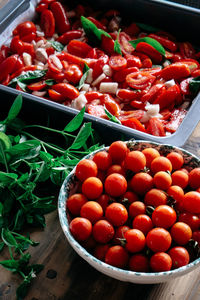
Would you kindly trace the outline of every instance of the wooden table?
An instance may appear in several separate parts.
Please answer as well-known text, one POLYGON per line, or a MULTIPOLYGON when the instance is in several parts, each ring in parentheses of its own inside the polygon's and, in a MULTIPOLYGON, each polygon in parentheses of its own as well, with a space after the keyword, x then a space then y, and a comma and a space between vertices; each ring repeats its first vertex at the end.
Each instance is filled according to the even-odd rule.
MULTIPOLYGON (((25 300, 63 300, 67 299, 74 300, 78 299, 99 300, 103 299, 116 300, 128 299, 149 300, 196 300, 200 299, 200 268, 186 275, 166 283, 154 285, 143 285, 121 282, 104 275, 97 271, 76 254, 67 241, 63 233, 59 223, 57 212, 55 211, 47 216, 47 228, 43 231, 34 232, 31 236, 32 239, 40 242, 40 246, 30 249, 32 256, 31 262, 36 263, 40 263, 45 265, 44 269, 33 282, 33 283, 25 300)), ((0 300, 11 300, 15 299, 15 290, 21 279, 17 275, 13 275, 8 271, 0 267, 0 300)), ((196 155, 200 156, 200 121, 195 130, 184 146, 183 148, 188 150, 196 155)), ((8 253, 1 254, 0 260, 8 259, 8 253)))

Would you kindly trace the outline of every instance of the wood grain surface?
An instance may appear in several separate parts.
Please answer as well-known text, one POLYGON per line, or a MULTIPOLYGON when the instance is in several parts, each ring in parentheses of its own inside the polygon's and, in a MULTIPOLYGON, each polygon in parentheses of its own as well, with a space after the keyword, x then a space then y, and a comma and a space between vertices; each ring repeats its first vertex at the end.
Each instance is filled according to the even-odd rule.
MULTIPOLYGON (((100 300, 104 299, 115 300, 171 300, 200 300, 200 268, 188 274, 166 283, 154 285, 141 285, 118 281, 100 273, 90 266, 90 265, 77 255, 68 243, 63 233, 59 223, 57 212, 55 211, 47 216, 47 225, 45 230, 32 233, 31 238, 40 242, 39 246, 30 249, 32 256, 31 262, 36 263, 41 263, 45 265, 44 269, 33 282, 25 300, 63 300, 67 299, 80 300, 84 299, 93 300, 100 300)), ((0 300, 11 300, 15 299, 15 291, 21 279, 17 275, 13 275, 4 269, 0 267, 0 300)), ((194 132, 183 147, 194 154, 200 156, 200 122, 194 132)), ((0 260, 8 258, 7 253, 3 252, 0 260)))

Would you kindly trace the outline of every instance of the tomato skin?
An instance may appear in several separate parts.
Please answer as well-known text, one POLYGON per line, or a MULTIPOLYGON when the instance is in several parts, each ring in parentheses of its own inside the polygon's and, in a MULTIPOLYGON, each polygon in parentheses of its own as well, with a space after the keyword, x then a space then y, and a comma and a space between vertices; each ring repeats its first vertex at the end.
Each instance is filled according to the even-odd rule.
POLYGON ((78 97, 79 96, 79 92, 75 87, 70 84, 66 83, 59 83, 54 85, 53 84, 52 89, 53 89, 59 93, 61 93, 64 97, 69 99, 72 100, 78 97))
POLYGON ((162 83, 157 83, 159 84, 154 84, 148 91, 148 92, 143 95, 141 99, 142 102, 146 102, 153 103, 160 94, 162 93, 163 89, 163 87, 165 91, 164 84, 162 83))
POLYGON ((183 189, 179 186, 172 185, 167 191, 167 194, 171 197, 176 201, 175 208, 176 206, 176 210, 181 211, 183 210, 183 201, 184 193, 183 189))
POLYGON ((200 168, 194 168, 194 169, 190 171, 189 176, 189 184, 192 189, 198 189, 200 186, 200 168))
POLYGON ((18 35, 16 36, 14 36, 11 41, 10 48, 13 54, 14 53, 18 53, 20 56, 23 52, 23 43, 20 39, 18 35))
POLYGON ((200 193, 199 193, 195 191, 190 191, 185 194, 183 198, 183 206, 185 210, 191 213, 198 214, 200 213, 200 193))
POLYGON ((148 272, 150 267, 149 265, 149 261, 147 257, 142 254, 135 254, 131 256, 129 262, 129 268, 131 271, 140 272, 148 272))
POLYGON ((48 92, 50 99, 56 102, 62 103, 63 101, 64 103, 65 98, 62 94, 58 92, 53 89, 48 89, 48 92))
POLYGON ((81 37, 83 33, 83 31, 81 30, 70 30, 72 31, 68 31, 63 34, 59 37, 58 37, 57 41, 63 44, 63 45, 67 45, 71 40, 82 38, 81 37))
POLYGON ((171 105, 175 104, 176 100, 180 93, 180 91, 179 87, 175 84, 167 89, 162 90, 162 92, 158 96, 153 103, 154 104, 159 104, 161 110, 165 108, 169 108, 171 105))
POLYGON ((183 165, 184 161, 183 157, 180 153, 172 151, 171 153, 170 151, 169 155, 168 153, 166 157, 171 161, 173 170, 177 170, 181 168, 183 165))
POLYGON ((134 229, 138 229, 144 233, 144 235, 148 235, 147 234, 153 227, 152 221, 150 217, 144 214, 140 214, 135 217, 133 221, 132 226, 134 229))
POLYGON ((150 190, 145 194, 144 202, 147 206, 151 206, 158 207, 159 205, 163 205, 167 204, 167 196, 165 192, 159 189, 154 188, 150 190))
POLYGON ((143 170, 146 165, 146 159, 145 155, 141 152, 136 150, 137 151, 130 151, 126 156, 125 160, 125 164, 126 168, 134 172, 134 173, 138 173, 139 171, 143 170))
POLYGON ((142 151, 143 155, 144 154, 146 158, 146 164, 147 168, 150 168, 151 164, 151 163, 153 160, 155 158, 160 156, 160 152, 159 154, 158 150, 155 149, 150 147, 151 148, 146 148, 143 150, 142 151))
POLYGON ((12 55, 6 58, 0 65, 1 72, 0 75, 0 83, 3 80, 10 74, 14 71, 16 64, 18 60, 18 55, 14 54, 15 55, 12 55))
POLYGON ((88 199, 92 200, 97 198, 102 194, 103 190, 103 185, 101 181, 101 180, 96 177, 89 177, 83 182, 82 187, 82 192, 88 199))
POLYGON ((80 212, 80 216, 87 219, 93 224, 95 223, 102 218, 103 214, 103 210, 100 204, 95 201, 88 201, 82 205, 80 212))
POLYGON ((161 205, 157 207, 156 207, 154 211, 153 210, 152 218, 153 224, 157 227, 165 228, 166 229, 172 226, 176 221, 177 216, 175 210, 169 206, 167 205, 161 205))
POLYGON ((147 246, 154 252, 164 252, 168 250, 171 244, 172 240, 170 233, 166 230, 167 229, 156 227, 158 228, 153 228, 152 230, 148 232, 146 239, 147 246))
POLYGON ((91 47, 86 43, 76 40, 71 40, 68 44, 67 49, 70 54, 83 58, 87 57, 87 55, 92 49, 92 47, 91 47))
POLYGON ((171 175, 166 172, 162 171, 158 171, 160 172, 157 172, 154 176, 153 180, 155 187, 162 190, 166 190, 170 187, 172 183, 172 179, 171 175))
POLYGON ((135 174, 131 180, 130 185, 131 188, 136 194, 141 195, 141 196, 146 194, 149 190, 153 188, 153 180, 152 176, 146 173, 142 172, 135 174))
POLYGON ((188 252, 184 247, 178 246, 170 249, 168 254, 169 254, 172 260, 172 267, 175 269, 184 266, 188 264, 190 260, 190 257, 188 252))
POLYGON ((50 9, 46 9, 42 11, 40 19, 40 25, 42 30, 44 31, 45 35, 47 38, 52 37, 55 32, 55 19, 53 14, 50 9))
POLYGON ((52 2, 50 6, 50 10, 51 10, 55 19, 55 24, 57 31, 61 34, 63 34, 64 33, 70 29, 70 26, 69 21, 66 15, 64 8, 60 2, 55 1, 53 2, 52 2))
POLYGON ((132 203, 131 203, 129 207, 129 217, 133 219, 134 218, 139 215, 144 214, 145 214, 146 210, 146 207, 144 203, 140 201, 136 201, 132 203))
POLYGON ((165 171, 165 172, 167 171, 171 172, 172 170, 172 165, 170 161, 170 160, 163 156, 159 156, 161 157, 156 157, 151 163, 151 170, 154 174, 160 171, 165 171))
POLYGON ((119 82, 123 82, 126 78, 127 75, 132 73, 139 72, 139 69, 136 67, 128 67, 130 68, 126 68, 116 72, 115 74, 114 72, 113 79, 113 80, 119 82))
POLYGON ((146 243, 145 241, 145 237, 141 230, 135 229, 131 229, 127 231, 126 231, 124 235, 125 240, 126 238, 126 243, 125 247, 129 252, 134 253, 142 251, 144 248, 146 243))
POLYGON ((147 132, 155 136, 165 136, 165 132, 162 122, 156 117, 152 117, 149 121, 147 128, 147 132))
POLYGON ((127 252, 123 247, 119 245, 114 245, 116 246, 111 246, 106 253, 105 258, 105 263, 106 263, 113 266, 120 268, 124 268, 127 266, 129 258, 129 256, 127 252))
POLYGON ((178 170, 172 173, 172 184, 175 185, 179 186, 183 189, 187 187, 189 180, 189 176, 184 172, 180 170, 178 170))
POLYGON ((123 195, 126 191, 127 187, 127 182, 124 176, 120 174, 116 173, 114 173, 110 175, 106 178, 104 185, 106 193, 113 197, 119 197, 123 195))
POLYGON ((26 21, 22 23, 21 23, 14 29, 13 34, 14 35, 19 35, 20 39, 24 40, 23 39, 23 38, 34 33, 35 35, 36 31, 36 27, 34 23, 30 21, 26 21))
POLYGON ((161 70, 160 77, 164 78, 166 80, 175 79, 179 79, 184 78, 189 76, 191 72, 190 71, 189 67, 185 64, 180 62, 176 62, 168 66, 161 70))
POLYGON ((192 237, 192 231, 190 227, 190 226, 185 223, 181 222, 176 222, 172 227, 170 231, 171 235, 173 240, 180 245, 184 245, 187 244, 192 237))
POLYGON ((162 56, 154 47, 149 44, 145 42, 142 42, 138 43, 136 47, 136 51, 142 52, 143 53, 149 56, 152 60, 153 61, 156 63, 160 63, 162 60, 162 56))
POLYGON ((76 239, 79 241, 83 241, 87 240, 90 236, 92 232, 92 225, 90 221, 84 218, 78 217, 76 217, 70 222, 69 227, 70 230, 75 239, 76 239))
POLYGON ((95 162, 89 159, 83 159, 77 164, 75 174, 77 178, 81 181, 83 181, 89 177, 95 177, 97 176, 97 172, 98 170, 97 166, 95 162))
POLYGON ((178 220, 180 221, 178 222, 183 222, 189 225, 192 230, 193 231, 198 230, 200 227, 200 219, 197 215, 186 212, 184 212, 180 214, 178 220))
POLYGON ((73 84, 76 85, 78 84, 83 74, 82 70, 81 69, 78 65, 72 64, 71 64, 64 73, 65 74, 65 78, 66 78, 68 82, 73 84))
POLYGON ((81 208, 83 205, 84 204, 88 201, 86 197, 83 194, 78 193, 71 195, 67 200, 67 208, 70 212, 71 213, 75 216, 78 216, 80 213, 81 208))
POLYGON ((123 176, 125 177, 125 172, 121 165, 113 164, 107 171, 106 176, 107 174, 107 176, 112 174, 114 173, 118 173, 123 176))
POLYGON ((122 141, 116 141, 114 142, 109 146, 109 150, 108 151, 111 156, 113 162, 117 162, 118 163, 122 162, 125 158, 128 151, 128 149, 126 143, 122 141))
POLYGON ((126 81, 129 86, 134 89, 137 89, 142 90, 148 87, 149 86, 155 81, 156 77, 147 72, 141 71, 137 71, 139 72, 132 73, 127 75, 126 77, 126 81))
POLYGON ((114 230, 113 226, 106 220, 99 220, 93 225, 93 229, 92 234, 95 240, 100 243, 103 244, 105 244, 109 242, 114 236, 115 231, 114 230))
POLYGON ((110 154, 106 151, 100 151, 98 152, 94 155, 93 160, 96 164, 99 170, 103 170, 104 171, 108 169, 112 164, 112 159, 110 154))
POLYGON ((129 55, 125 55, 125 57, 127 61, 127 65, 128 69, 130 67, 134 67, 141 68, 142 66, 142 64, 140 58, 134 55, 133 55, 127 54, 129 55))
POLYGON ((177 46, 176 43, 167 38, 160 36, 156 34, 151 33, 150 35, 149 33, 149 37, 150 37, 156 40, 164 47, 168 49, 173 52, 175 52, 177 50, 177 46))
POLYGON ((125 207, 125 206, 120 203, 112 203, 106 208, 105 215, 106 219, 114 226, 120 226, 124 225, 128 218, 128 213, 125 207))
POLYGON ((172 261, 171 256, 164 252, 157 252, 151 257, 150 262, 150 266, 153 271, 156 272, 170 271, 172 266, 172 261))

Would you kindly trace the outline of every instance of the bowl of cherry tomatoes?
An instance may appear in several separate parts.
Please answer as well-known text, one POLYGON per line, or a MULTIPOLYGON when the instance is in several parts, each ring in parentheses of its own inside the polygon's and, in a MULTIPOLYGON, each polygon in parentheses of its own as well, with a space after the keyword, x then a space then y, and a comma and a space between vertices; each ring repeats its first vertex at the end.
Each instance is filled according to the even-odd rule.
POLYGON ((58 209, 61 226, 68 241, 75 251, 92 266, 101 272, 118 280, 145 284, 164 282, 187 273, 198 267, 200 262, 200 159, 185 150, 171 145, 159 144, 152 142, 131 140, 126 142, 116 141, 109 146, 95 151, 81 160, 67 177, 62 185, 59 196, 58 209))

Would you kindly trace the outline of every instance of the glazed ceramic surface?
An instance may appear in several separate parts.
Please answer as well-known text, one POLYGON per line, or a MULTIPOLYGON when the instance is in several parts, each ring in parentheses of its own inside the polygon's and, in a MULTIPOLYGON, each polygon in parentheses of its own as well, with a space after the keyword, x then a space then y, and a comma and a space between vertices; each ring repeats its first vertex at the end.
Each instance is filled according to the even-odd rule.
MULTIPOLYGON (((153 272, 149 273, 135 272, 114 267, 103 262, 99 260, 92 255, 75 240, 71 233, 69 229, 70 216, 66 210, 66 199, 71 195, 76 192, 78 181, 75 176, 75 167, 69 175, 68 175, 63 184, 60 191, 58 203, 58 209, 60 221, 61 226, 66 237, 68 241, 75 251, 85 260, 92 266, 99 271, 111 277, 119 280, 124 281, 143 284, 152 284, 164 282, 185 274, 192 271, 200 265, 200 257, 187 265, 177 269, 165 272, 153 272)), ((172 151, 175 151, 183 155, 185 164, 184 165, 189 171, 196 167, 200 167, 200 159, 192 154, 188 152, 183 149, 170 145, 157 144, 153 142, 139 141, 128 141, 130 146, 130 150, 143 150, 144 148, 151 147, 156 148, 162 155, 166 155, 172 151)), ((107 150, 108 146, 100 149, 85 157, 86 158, 93 157, 95 153, 103 150, 107 150)))

